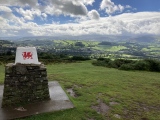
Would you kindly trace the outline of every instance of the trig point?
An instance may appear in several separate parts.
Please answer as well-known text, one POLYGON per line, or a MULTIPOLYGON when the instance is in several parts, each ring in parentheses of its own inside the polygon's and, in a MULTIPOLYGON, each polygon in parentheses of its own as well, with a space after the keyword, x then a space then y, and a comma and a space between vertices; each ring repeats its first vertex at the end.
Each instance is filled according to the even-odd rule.
POLYGON ((3 96, 2 107, 14 106, 19 105, 27 104, 50 99, 48 86, 47 73, 45 66, 39 62, 38 61, 37 52, 35 47, 18 47, 16 53, 16 55, 15 64, 11 63, 6 65, 5 68, 5 72, 4 91, 3 96))
POLYGON ((2 103, 0 107, 0 120, 3 120, 14 119, 28 116, 42 113, 56 111, 60 110, 73 108, 74 106, 57 81, 53 81, 48 83, 46 67, 38 61, 37 52, 35 47, 18 47, 16 53, 15 63, 10 63, 5 66, 5 76, 4 85, 0 85, 0 103, 2 103))

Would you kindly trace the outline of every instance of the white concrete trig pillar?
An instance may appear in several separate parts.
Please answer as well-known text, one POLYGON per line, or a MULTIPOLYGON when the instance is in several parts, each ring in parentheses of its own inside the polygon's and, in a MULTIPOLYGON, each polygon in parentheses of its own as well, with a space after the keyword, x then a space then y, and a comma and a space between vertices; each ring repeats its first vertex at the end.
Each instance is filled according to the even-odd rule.
POLYGON ((15 64, 19 63, 24 64, 41 64, 38 60, 37 52, 35 47, 17 47, 16 53, 15 64))

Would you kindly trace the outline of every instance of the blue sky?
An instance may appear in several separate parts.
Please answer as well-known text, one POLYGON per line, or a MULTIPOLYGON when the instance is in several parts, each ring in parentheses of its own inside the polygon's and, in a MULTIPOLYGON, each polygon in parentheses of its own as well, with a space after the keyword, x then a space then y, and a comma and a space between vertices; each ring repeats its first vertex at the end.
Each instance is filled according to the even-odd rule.
POLYGON ((142 35, 147 34, 160 35, 160 0, 0 0, 0 37, 19 36, 23 37, 24 36, 50 36, 69 35, 73 36, 82 35, 94 35, 96 34, 104 36, 107 35, 142 35))

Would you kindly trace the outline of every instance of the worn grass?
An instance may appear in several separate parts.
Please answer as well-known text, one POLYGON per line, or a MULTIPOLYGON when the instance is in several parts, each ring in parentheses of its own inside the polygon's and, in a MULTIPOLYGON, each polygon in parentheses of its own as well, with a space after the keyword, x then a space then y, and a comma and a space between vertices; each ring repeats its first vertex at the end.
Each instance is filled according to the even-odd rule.
MULTIPOLYGON (((48 75, 48 80, 57 80, 61 85, 64 88, 65 92, 67 88, 73 88, 78 97, 75 98, 69 95, 71 100, 75 106, 75 108, 68 110, 61 111, 48 113, 29 117, 23 119, 28 120, 45 120, 43 119, 52 120, 87 120, 91 119, 96 120, 104 120, 108 119, 115 120, 119 119, 114 116, 120 115, 122 120, 139 120, 143 119, 148 120, 159 120, 160 116, 160 73, 151 72, 135 71, 125 71, 114 69, 102 67, 93 66, 90 61, 85 62, 73 63, 63 64, 59 64, 47 65, 48 75), (107 111, 105 115, 99 114, 91 107, 98 104, 97 100, 99 99, 102 100, 105 104, 109 106, 109 111, 107 111), (112 106, 108 105, 111 102, 116 102, 119 104, 112 106)), ((3 66, 0 67, 1 72, 3 72, 3 66)), ((2 75, 1 77, 1 83, 2 81, 2 75)))

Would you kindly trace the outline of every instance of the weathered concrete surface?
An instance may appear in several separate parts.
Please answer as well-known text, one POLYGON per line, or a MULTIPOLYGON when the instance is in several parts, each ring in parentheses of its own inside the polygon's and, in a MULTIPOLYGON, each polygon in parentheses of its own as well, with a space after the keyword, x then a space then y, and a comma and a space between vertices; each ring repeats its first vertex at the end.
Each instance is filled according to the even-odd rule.
MULTIPOLYGON (((5 108, 1 108, 1 105, 0 108, 0 120, 4 120, 13 119, 17 118, 24 117, 37 114, 49 112, 61 110, 66 109, 73 108, 74 106, 70 100, 57 81, 47 83, 49 84, 50 100, 40 102, 26 105, 25 106, 21 106, 5 108)), ((2 102, 3 92, 3 85, 0 85, 0 106, 2 102)))

